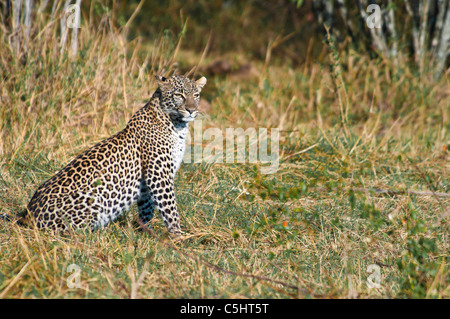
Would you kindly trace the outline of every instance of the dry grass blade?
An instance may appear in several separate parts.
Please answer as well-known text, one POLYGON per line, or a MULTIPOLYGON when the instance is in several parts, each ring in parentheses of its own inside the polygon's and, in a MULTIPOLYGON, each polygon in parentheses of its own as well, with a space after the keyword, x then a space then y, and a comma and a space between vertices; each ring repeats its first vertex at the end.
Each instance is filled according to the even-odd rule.
POLYGON ((19 272, 10 282, 0 294, 0 299, 3 299, 12 287, 18 282, 25 272, 32 262, 32 260, 29 260, 21 269, 19 272))
POLYGON ((241 273, 233 271, 228 270, 213 264, 206 260, 202 257, 197 255, 190 254, 182 251, 172 243, 168 241, 163 241, 156 235, 154 231, 149 228, 140 220, 138 222, 140 226, 143 230, 151 235, 159 241, 169 248, 174 250, 188 258, 196 261, 214 270, 227 274, 235 276, 251 278, 256 280, 265 282, 265 281, 281 285, 281 286, 297 290, 303 291, 307 294, 307 290, 302 288, 295 285, 289 284, 282 281, 276 280, 263 276, 241 273))

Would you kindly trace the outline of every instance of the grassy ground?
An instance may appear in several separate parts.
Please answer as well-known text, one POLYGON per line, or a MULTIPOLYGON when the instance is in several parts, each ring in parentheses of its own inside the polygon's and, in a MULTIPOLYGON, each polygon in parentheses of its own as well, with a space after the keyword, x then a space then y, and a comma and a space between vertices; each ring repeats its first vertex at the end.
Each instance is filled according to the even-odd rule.
MULTIPOLYGON (((270 57, 274 47, 268 46, 265 60, 248 60, 243 53, 223 57, 235 63, 252 63, 252 72, 235 76, 210 76, 202 96, 211 106, 202 119, 203 128, 280 128, 280 166, 275 174, 261 175, 261 164, 183 164, 176 178, 176 192, 183 225, 188 234, 183 240, 171 241, 158 215, 151 223, 157 238, 139 228, 135 206, 121 219, 100 231, 57 235, 0 221, 0 298, 304 298, 337 298, 450 297, 449 280, 448 198, 422 194, 450 192, 448 176, 449 110, 448 74, 436 83, 428 73, 417 74, 405 64, 399 65, 329 48, 327 63, 312 62, 295 68, 270 57), (380 271, 379 288, 370 288, 368 282, 380 271), (400 192, 380 194, 369 189, 380 189, 400 192)), ((100 29, 81 27, 79 57, 73 61, 60 53, 56 42, 57 25, 49 25, 30 46, 26 62, 13 55, 3 34, 0 58, 0 212, 13 215, 24 208, 38 186, 83 150, 123 128, 134 112, 148 100, 155 88, 152 74, 188 70, 200 63, 198 75, 218 57, 185 50, 163 37, 151 43, 128 41, 106 19, 100 29)))

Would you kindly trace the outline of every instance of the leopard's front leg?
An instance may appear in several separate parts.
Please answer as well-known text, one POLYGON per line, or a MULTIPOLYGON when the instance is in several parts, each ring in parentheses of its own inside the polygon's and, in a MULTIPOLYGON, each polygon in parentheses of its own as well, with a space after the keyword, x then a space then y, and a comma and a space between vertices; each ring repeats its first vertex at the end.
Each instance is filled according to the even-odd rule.
POLYGON ((172 178, 170 178, 170 174, 166 174, 162 172, 159 174, 154 174, 153 176, 149 176, 146 183, 151 197, 151 201, 158 210, 169 232, 177 234, 181 234, 182 233, 180 225, 180 218, 177 207, 176 198, 175 200, 174 182, 172 178))

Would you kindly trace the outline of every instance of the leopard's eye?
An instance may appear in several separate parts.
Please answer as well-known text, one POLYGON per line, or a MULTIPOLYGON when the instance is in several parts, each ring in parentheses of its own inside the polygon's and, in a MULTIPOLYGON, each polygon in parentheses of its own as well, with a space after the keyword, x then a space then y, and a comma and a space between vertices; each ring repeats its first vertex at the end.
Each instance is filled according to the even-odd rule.
POLYGON ((195 93, 192 95, 196 98, 197 98, 201 95, 199 93, 195 93))

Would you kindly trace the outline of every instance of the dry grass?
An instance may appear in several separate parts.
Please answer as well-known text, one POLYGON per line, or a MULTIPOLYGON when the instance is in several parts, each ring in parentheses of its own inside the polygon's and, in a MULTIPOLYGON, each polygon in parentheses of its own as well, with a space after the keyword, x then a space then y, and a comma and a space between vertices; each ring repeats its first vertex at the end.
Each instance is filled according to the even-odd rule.
MULTIPOLYGON (((120 220, 97 232, 57 235, 0 221, 0 298, 290 298, 317 297, 334 298, 449 297, 448 264, 448 213, 449 200, 445 197, 406 195, 384 195, 368 192, 352 192, 352 188, 449 192, 448 170, 449 116, 448 76, 435 83, 429 74, 416 75, 407 65, 394 66, 388 61, 375 61, 351 52, 334 59, 334 69, 315 63, 293 68, 269 59, 251 62, 257 73, 245 79, 210 78, 202 96, 211 104, 211 111, 203 119, 203 128, 276 127, 280 129, 280 167, 276 174, 261 175, 258 164, 183 164, 176 180, 176 190, 184 227, 188 233, 183 240, 171 241, 160 218, 156 216, 151 225, 160 240, 143 231, 136 222, 136 207, 120 220), (421 237, 432 240, 437 246, 437 251, 422 250, 422 263, 431 267, 418 279, 423 291, 405 288, 404 280, 416 275, 398 267, 399 259, 416 257, 410 248, 421 237), (367 284, 370 264, 381 266, 381 288, 371 290, 367 284), (81 267, 79 288, 69 288, 72 273, 67 269, 72 263, 81 267), (426 230, 412 230, 422 222, 426 230)), ((24 66, 10 51, 2 33, 0 55, 0 105, 0 212, 12 215, 24 208, 37 186, 86 148, 123 128, 130 117, 150 96, 155 87, 152 74, 193 68, 192 61, 200 61, 201 53, 185 52, 163 38, 151 44, 127 40, 106 17, 97 31, 88 27, 80 28, 80 56, 74 61, 60 55, 57 43, 57 25, 40 26, 44 32, 32 44, 24 66)), ((199 69, 216 59, 207 55, 199 69)))

